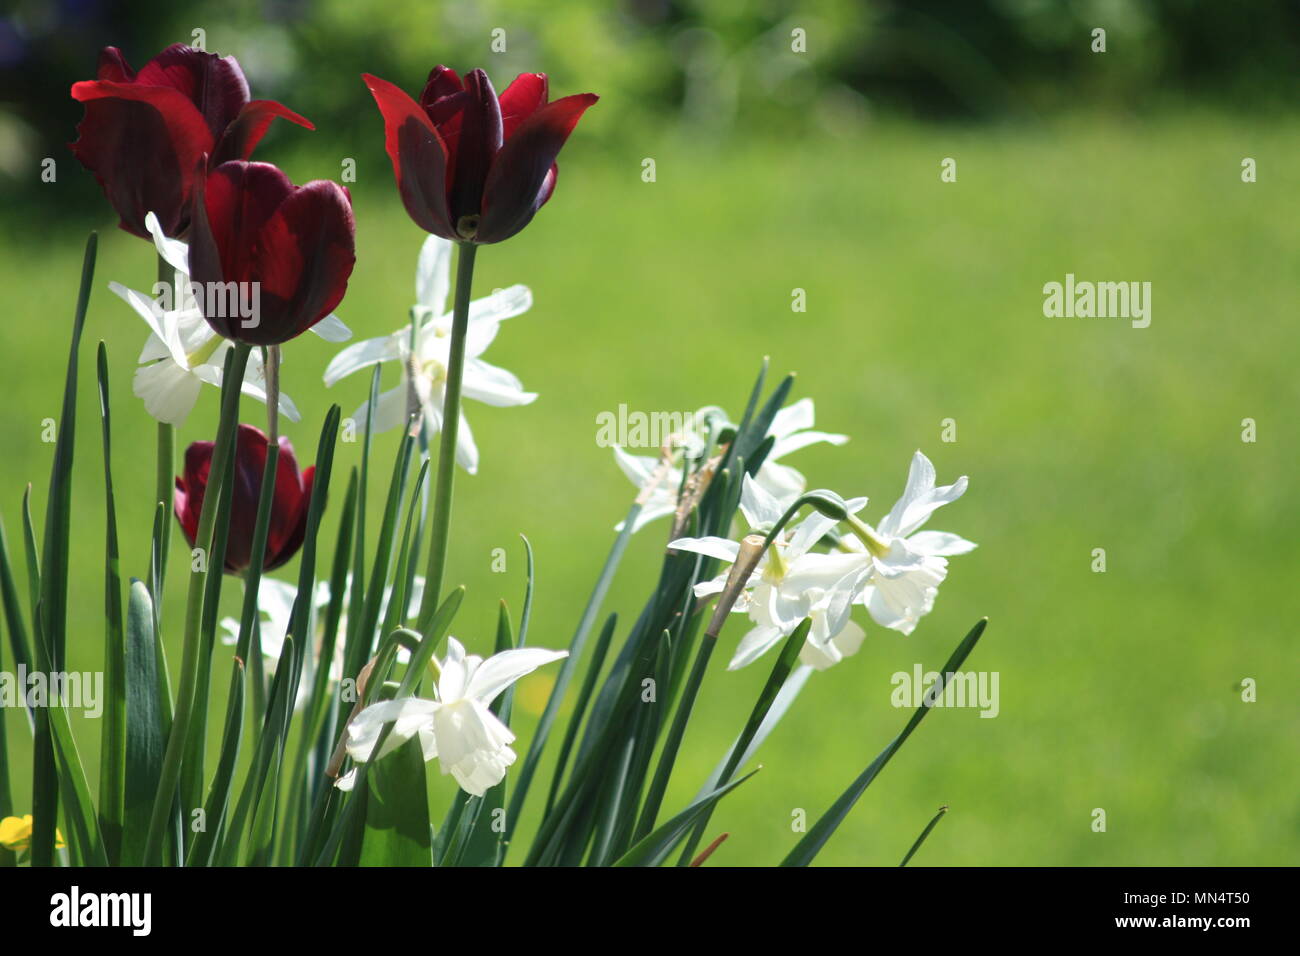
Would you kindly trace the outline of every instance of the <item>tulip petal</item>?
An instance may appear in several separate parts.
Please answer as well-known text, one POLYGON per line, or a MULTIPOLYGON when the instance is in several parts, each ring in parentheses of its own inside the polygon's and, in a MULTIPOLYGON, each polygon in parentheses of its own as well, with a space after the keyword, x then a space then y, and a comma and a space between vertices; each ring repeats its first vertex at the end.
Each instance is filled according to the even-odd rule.
POLYGON ((97 71, 97 79, 112 82, 132 82, 135 78, 135 72, 129 65, 124 56, 118 48, 109 46, 102 50, 99 59, 97 71))
POLYGON ((484 188, 482 211, 476 241, 486 243, 502 241, 524 228, 549 195, 546 185, 557 155, 583 114, 599 98, 593 94, 580 94, 560 99, 539 109, 521 123, 494 160, 484 188))
POLYGON ((212 150, 213 138, 201 114, 181 92, 172 88, 103 81, 85 81, 72 85, 72 97, 85 105, 85 116, 77 128, 79 137, 70 147, 80 163, 93 172, 121 220, 121 228, 143 238, 149 238, 144 219, 151 210, 157 214, 164 232, 171 237, 180 234, 189 224, 190 211, 187 207, 202 156, 212 150))
POLYGON ((214 166, 229 160, 248 160, 276 117, 281 118, 311 130, 316 129, 311 122, 278 102, 267 100, 256 100, 246 104, 218 138, 211 161, 214 166))
POLYGON ((369 74, 362 74, 385 120, 385 144, 405 208, 415 223, 427 232, 453 240, 458 238, 451 222, 447 203, 448 150, 425 110, 395 85, 369 74))
MULTIPOLYGON (((459 227, 463 217, 477 217, 482 209, 483 191, 493 159, 502 148, 503 139, 501 110, 496 94, 484 70, 475 69, 466 76, 465 85, 468 95, 461 113, 459 141, 454 151, 454 161, 449 196, 449 201, 452 224, 459 227)), ((477 224, 475 220, 465 228, 471 232, 477 224)))
POLYGON ((342 300, 355 263, 354 224, 350 198, 342 187, 331 181, 318 180, 304 184, 286 198, 260 232, 259 240, 264 253, 259 262, 263 301, 269 296, 285 300, 285 314, 280 322, 263 318, 262 327, 249 333, 247 339, 252 342, 264 334, 273 337, 266 344, 279 343, 305 331, 331 312, 342 300))
POLYGON ((231 123, 249 101, 249 86, 234 56, 222 57, 178 43, 167 48, 142 68, 133 81, 140 86, 169 87, 182 93, 196 107, 205 120, 214 139, 231 123))
POLYGON ((521 123, 546 104, 548 96, 548 82, 546 73, 525 73, 517 76, 502 93, 500 97, 500 108, 503 126, 503 137, 508 140, 521 123))

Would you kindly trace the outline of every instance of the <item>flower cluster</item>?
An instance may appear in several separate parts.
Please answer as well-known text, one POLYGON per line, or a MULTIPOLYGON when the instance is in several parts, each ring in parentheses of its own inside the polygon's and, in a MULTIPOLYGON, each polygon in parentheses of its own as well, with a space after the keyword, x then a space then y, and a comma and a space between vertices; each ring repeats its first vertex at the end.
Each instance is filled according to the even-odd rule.
MULTIPOLYGON (((793 528, 780 529, 746 582, 731 612, 748 614, 753 626, 740 642, 728 667, 737 669, 753 662, 794 631, 806 619, 812 620, 801 660, 822 670, 857 652, 865 634, 849 615, 854 605, 863 605, 877 624, 910 635, 920 618, 932 610, 939 585, 947 577, 947 556, 970 552, 976 545, 950 533, 918 530, 936 509, 961 497, 968 483, 964 476, 952 485, 936 488, 933 464, 919 450, 914 454, 903 495, 874 529, 855 516, 868 504, 865 497, 846 501, 848 535, 837 536, 829 552, 813 550, 835 530, 838 520, 815 511, 793 528)), ((763 487, 761 481, 745 476, 740 509, 753 532, 772 532, 801 494, 802 487, 778 497, 763 487)), ((673 539, 668 546, 734 563, 740 551, 740 542, 716 537, 673 539)), ((723 591, 728 574, 695 585, 696 597, 706 597, 723 591)))
MULTIPOLYGON (((136 578, 122 602, 112 486, 108 405, 102 405, 108 530, 105 670, 113 701, 101 738, 100 807, 91 806, 69 726, 35 712, 37 779, 59 782, 57 802, 34 787, 34 816, 0 819, 0 848, 49 866, 61 847, 75 864, 501 865, 554 724, 569 716, 540 824, 523 862, 530 865, 660 865, 671 852, 690 863, 712 809, 809 676, 858 652, 866 633, 851 617, 858 606, 879 626, 909 634, 932 609, 951 557, 976 547, 955 534, 922 529, 934 512, 964 494, 967 478, 939 487, 932 462, 916 451, 901 498, 874 526, 859 518, 868 501, 815 490, 785 458, 812 444, 844 445, 848 436, 816 430, 811 398, 788 404, 790 377, 761 402, 766 368, 738 425, 716 405, 697 411, 688 434, 670 436, 656 458, 614 449, 617 464, 639 489, 566 651, 530 646, 534 583, 531 544, 519 631, 502 600, 492 656, 471 654, 452 632, 466 589, 444 587, 458 472, 476 473, 481 457, 460 402, 519 407, 537 399, 514 374, 484 360, 503 323, 532 309, 532 291, 520 284, 472 298, 475 255, 523 230, 556 190, 558 154, 596 96, 586 93, 550 101, 546 74, 522 73, 498 96, 485 72, 434 68, 417 101, 386 80, 362 75, 381 113, 399 195, 411 220, 424 230, 409 321, 394 332, 343 347, 322 373, 327 387, 370 368, 373 389, 352 417, 376 433, 402 428, 376 536, 372 435, 340 495, 335 454, 342 417, 338 404, 326 416, 315 463, 302 468, 279 422, 302 417, 280 386, 282 347, 308 330, 339 344, 352 334, 336 315, 357 261, 351 194, 334 181, 295 184, 280 168, 250 158, 275 117, 312 125, 277 102, 253 99, 237 61, 178 44, 135 72, 115 47, 103 50, 96 78, 71 87, 86 110, 72 151, 95 174, 126 232, 151 240, 162 281, 149 294, 113 282, 109 288, 146 322, 150 334, 134 367, 133 390, 159 424, 155 500, 167 497, 191 554, 178 683, 160 668, 169 523, 155 523, 147 584, 136 578), (712 652, 731 613, 749 619, 729 666, 743 668, 785 642, 744 730, 693 803, 665 820, 663 800, 712 652), (566 697, 630 536, 662 516, 673 519, 656 586, 612 654, 619 614, 608 615, 573 707, 566 697), (559 671, 529 747, 516 753, 510 688, 528 674, 555 663, 559 671), (207 383, 222 391, 216 438, 189 443, 172 490, 174 429, 187 422, 207 383), (225 721, 209 719, 218 632, 235 649, 225 721), (432 761, 461 788, 440 828, 430 817, 425 764, 432 761), (331 493, 343 502, 328 579, 319 579, 320 519, 331 493), (223 573, 240 578, 242 619, 219 617, 223 573), (174 826, 179 809, 201 806, 215 815, 202 831, 174 826), (242 395, 266 403, 266 430, 239 421, 242 395), (221 758, 205 764, 206 730, 222 727, 221 758), (299 556, 297 584, 263 576, 299 556), (378 392, 382 365, 396 364, 401 381, 378 392), (252 761, 239 761, 246 733, 255 735, 252 761), (508 798, 500 785, 520 761, 508 798)), ((76 351, 85 311, 79 311, 53 473, 34 652, 21 648, 29 629, 8 621, 19 656, 60 661, 66 649, 70 484, 76 399, 76 351)), ((786 862, 807 863, 839 821, 833 808, 795 847, 786 862)), ((959 665, 984 629, 979 623, 949 661, 959 665)), ((80 300, 87 301, 95 245, 92 237, 80 300)), ((107 394, 105 347, 100 344, 101 396, 107 394)))

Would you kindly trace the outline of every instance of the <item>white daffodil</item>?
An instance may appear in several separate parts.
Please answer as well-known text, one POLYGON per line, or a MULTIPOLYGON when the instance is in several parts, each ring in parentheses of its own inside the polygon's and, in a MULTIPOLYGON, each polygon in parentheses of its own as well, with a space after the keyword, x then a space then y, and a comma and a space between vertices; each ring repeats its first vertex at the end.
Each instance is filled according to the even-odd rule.
MULTIPOLYGON (((451 774, 464 791, 479 797, 504 778, 507 769, 518 757, 510 746, 516 736, 489 708, 490 704, 513 683, 537 668, 568 656, 568 652, 533 648, 518 648, 500 652, 487 659, 467 654, 456 638, 448 637, 448 654, 442 662, 434 700, 411 697, 380 702, 364 709, 347 727, 347 752, 357 763, 379 758, 411 739, 418 737, 425 760, 439 759, 442 774, 451 774), (395 723, 379 754, 374 752, 385 723, 395 723)), ((356 777, 350 773, 336 783, 342 789, 350 789, 356 777)))
MULTIPOLYGON (((142 317, 152 331, 139 357, 139 365, 133 380, 133 393, 144 401, 148 413, 160 422, 181 426, 194 406, 204 382, 220 388, 226 354, 234 345, 216 334, 202 316, 189 287, 188 245, 163 234, 152 212, 145 219, 158 253, 174 270, 175 301, 167 302, 111 281, 108 287, 142 317)), ((266 403, 265 374, 260 350, 254 350, 249 358, 241 391, 250 397, 266 403)), ((345 342, 352 333, 332 314, 311 329, 328 341, 345 342)), ((279 401, 279 411, 293 422, 300 421, 300 414, 291 399, 282 392, 279 401)))
MULTIPOLYGON (((742 639, 727 669, 734 670, 750 664, 792 633, 805 618, 813 619, 807 641, 805 663, 821 663, 823 668, 856 651, 861 643, 861 630, 846 633, 853 594, 850 585, 860 573, 860 561, 851 556, 815 554, 810 550, 837 524, 836 520, 814 511, 793 528, 784 529, 764 552, 731 611, 748 614, 755 626, 742 639)), ((742 485, 741 510, 753 531, 768 532, 779 521, 790 503, 774 497, 757 481, 746 474, 742 485)), ((731 565, 741 550, 740 542, 710 536, 674 540, 669 548, 711 556, 731 565)), ((697 598, 722 592, 730 573, 725 572, 711 580, 697 584, 694 589, 697 598)), ((851 514, 865 506, 867 499, 859 498, 845 503, 851 514)))
MULTIPOLYGON (((812 398, 805 398, 781 410, 774 416, 767 433, 775 442, 757 473, 756 482, 772 496, 788 503, 806 490, 806 478, 792 467, 780 463, 781 458, 808 445, 823 442, 841 446, 848 441, 848 436, 811 430, 814 423, 814 404, 812 398)), ((666 473, 661 472, 662 459, 658 457, 634 456, 616 445, 614 451, 617 465, 638 488, 644 489, 653 481, 658 481, 647 495, 632 529, 634 534, 651 521, 676 512, 683 473, 682 468, 669 468, 666 473)), ((615 530, 623 530, 621 522, 615 530)))
MULTIPOLYGON (((356 343, 339 353, 325 370, 324 379, 327 387, 358 371, 382 362, 397 361, 402 369, 402 384, 380 395, 374 414, 374 430, 380 432, 405 425, 408 417, 409 392, 412 383, 422 409, 424 426, 430 438, 441 431, 451 341, 452 315, 445 308, 450 285, 451 242, 431 235, 426 241, 419 256, 416 280, 417 303, 412 310, 412 322, 418 332, 412 349, 413 325, 407 325, 390 335, 356 343)), ((461 396, 495 406, 526 405, 537 399, 536 393, 526 392, 517 376, 480 359, 497 334, 501 322, 529 310, 533 299, 527 286, 513 285, 470 303, 461 396)), ((457 462, 470 473, 476 473, 479 455, 470 430, 462 412, 457 435, 457 462)), ((357 423, 366 421, 368 400, 353 414, 357 423)))
POLYGON ((855 517, 848 519, 857 537, 845 536, 840 547, 863 562, 863 572, 858 583, 857 602, 866 606, 873 619, 881 625, 910 635, 921 617, 932 610, 939 585, 945 579, 948 568, 947 557, 971 552, 977 545, 952 533, 919 530, 936 509, 961 497, 968 485, 965 475, 949 486, 936 487, 934 465, 918 449, 912 460, 905 490, 889 514, 873 528, 855 517))

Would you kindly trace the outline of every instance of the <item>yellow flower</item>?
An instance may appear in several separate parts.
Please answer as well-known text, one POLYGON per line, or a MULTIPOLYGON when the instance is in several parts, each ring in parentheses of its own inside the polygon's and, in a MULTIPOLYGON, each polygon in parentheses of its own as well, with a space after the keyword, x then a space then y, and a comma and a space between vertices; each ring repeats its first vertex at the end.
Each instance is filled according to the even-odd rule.
MULTIPOLYGON (((3 818, 0 822, 0 846, 17 853, 27 850, 29 846, 32 832, 33 817, 29 814, 21 817, 12 816, 3 818)), ((56 846, 60 848, 65 846, 61 833, 56 830, 56 846)))

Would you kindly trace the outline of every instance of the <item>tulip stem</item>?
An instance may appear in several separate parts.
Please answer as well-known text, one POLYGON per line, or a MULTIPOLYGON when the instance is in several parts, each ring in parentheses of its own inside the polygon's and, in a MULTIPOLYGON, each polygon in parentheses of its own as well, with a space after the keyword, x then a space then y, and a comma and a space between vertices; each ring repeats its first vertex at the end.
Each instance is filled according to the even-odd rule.
POLYGON ((251 347, 237 342, 228 361, 222 383, 221 416, 201 508, 194 548, 201 550, 201 562, 196 566, 192 559, 188 592, 181 672, 172 724, 159 777, 157 793, 151 816, 143 859, 145 865, 161 865, 163 841, 177 794, 177 787, 191 722, 201 648, 200 629, 207 574, 214 570, 221 574, 221 568, 211 569, 208 561, 218 507, 228 499, 230 490, 223 481, 233 449, 238 416, 241 387, 251 347))
POLYGON ((452 330, 441 430, 436 489, 430 535, 430 546, 425 585, 417 628, 423 634, 440 602, 449 535, 457 450, 462 384, 472 280, 477 245, 461 241, 458 255, 452 330))

